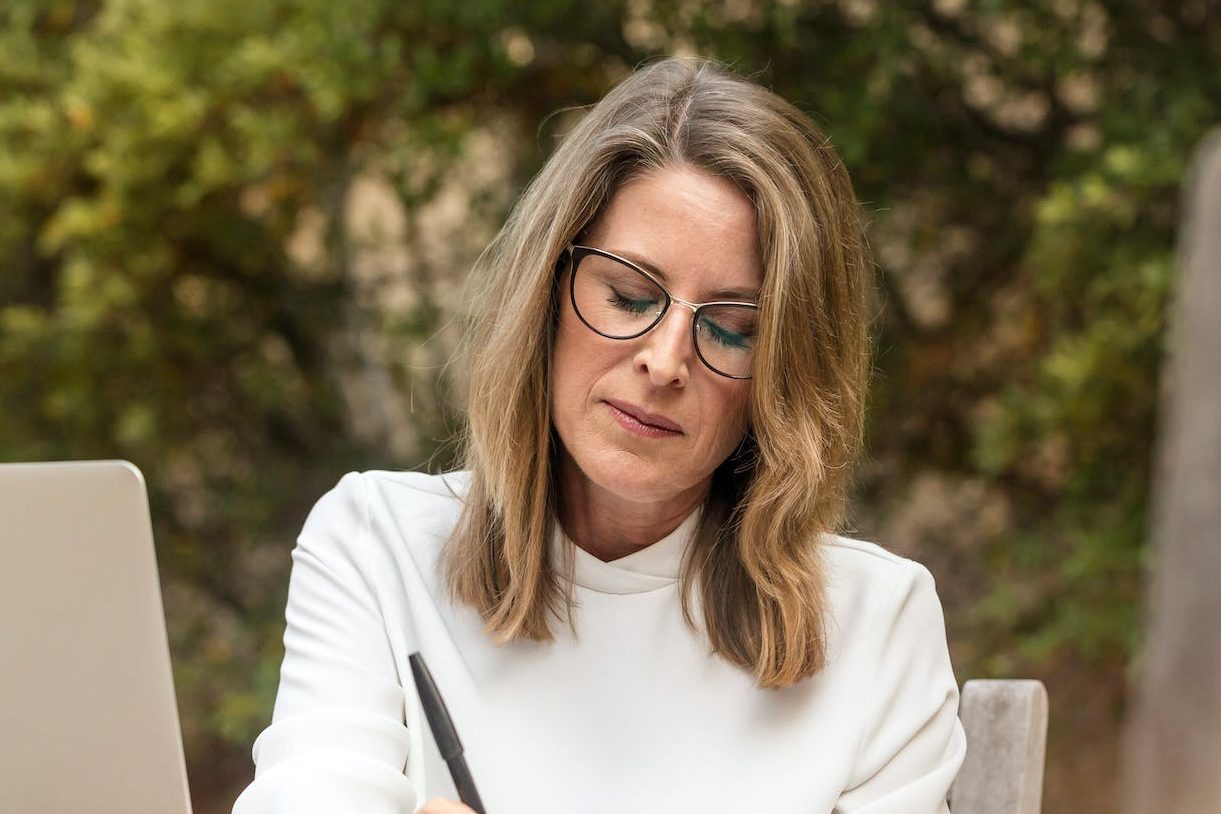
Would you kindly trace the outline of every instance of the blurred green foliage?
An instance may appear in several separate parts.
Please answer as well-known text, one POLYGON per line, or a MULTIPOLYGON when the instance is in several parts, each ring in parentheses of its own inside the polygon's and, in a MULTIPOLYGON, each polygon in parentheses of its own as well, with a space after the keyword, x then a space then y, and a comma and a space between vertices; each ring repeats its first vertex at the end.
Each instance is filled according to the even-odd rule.
POLYGON ((756 77, 816 116, 848 163, 871 221, 883 299, 870 443, 873 474, 862 478, 858 513, 900 511, 891 496, 920 470, 982 480, 1009 509, 1004 527, 968 548, 983 577, 950 630, 967 645, 959 678, 1069 657, 1100 665, 1126 664, 1136 638, 1150 464, 1181 181, 1191 150, 1221 110, 1221 30, 1215 1, 1126 3, 1115 0, 1007 0, 634 2, 365 0, 7 0, 0 10, 0 448, 5 460, 127 457, 149 475, 186 731, 193 744, 247 743, 267 719, 276 683, 288 547, 311 502, 347 469, 444 465, 454 410, 440 394, 436 369, 403 363, 453 316, 437 289, 465 273, 459 266, 412 277, 413 304, 392 318, 354 279, 360 243, 344 210, 357 179, 373 173, 391 187, 412 224, 470 161, 471 135, 489 132, 506 150, 502 188, 483 190, 470 216, 494 222, 542 161, 565 118, 548 114, 593 101, 641 60, 670 51, 715 56, 756 77), (409 394, 412 443, 394 448, 360 421, 378 403, 351 398, 352 376, 380 360, 392 391, 409 394), (315 225, 317 249, 309 258, 291 250, 307 220, 315 225), (373 336, 390 350, 373 362, 363 349, 373 336))

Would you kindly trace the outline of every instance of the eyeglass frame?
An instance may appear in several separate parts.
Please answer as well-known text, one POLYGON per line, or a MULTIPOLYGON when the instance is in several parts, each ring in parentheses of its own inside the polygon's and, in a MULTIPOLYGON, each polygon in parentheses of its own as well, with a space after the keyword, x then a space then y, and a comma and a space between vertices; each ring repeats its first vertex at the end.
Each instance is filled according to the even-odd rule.
POLYGON ((743 381, 752 379, 754 375, 737 376, 721 371, 710 364, 701 351, 697 336, 699 311, 707 307, 716 306, 731 306, 752 308, 759 311, 758 303, 735 301, 719 301, 695 303, 674 296, 656 276, 636 263, 607 250, 571 242, 563 249, 569 264, 569 298, 575 314, 584 325, 599 336, 614 340, 629 340, 639 338, 655 328, 663 321, 673 303, 682 305, 692 310, 691 332, 692 344, 698 358, 711 371, 726 378, 743 381), (608 335, 592 326, 577 306, 575 292, 575 272, 580 259, 589 254, 596 254, 623 264, 640 273, 658 287, 666 298, 665 304, 656 317, 647 327, 637 333, 624 337, 608 335))

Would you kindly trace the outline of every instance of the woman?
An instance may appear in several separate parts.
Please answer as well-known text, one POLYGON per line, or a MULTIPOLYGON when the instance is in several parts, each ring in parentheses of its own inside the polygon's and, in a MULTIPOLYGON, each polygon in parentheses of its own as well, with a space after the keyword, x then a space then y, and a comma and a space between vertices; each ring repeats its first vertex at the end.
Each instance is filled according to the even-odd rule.
POLYGON ((412 650, 424 652, 465 744, 468 762, 489 814, 615 812, 834 812, 922 814, 947 811, 945 797, 966 751, 940 606, 928 571, 875 545, 835 535, 860 437, 869 358, 864 303, 869 270, 853 193, 843 166, 807 118, 774 94, 705 62, 669 60, 634 73, 585 116, 529 187, 477 270, 483 296, 469 337, 469 471, 444 476, 383 472, 346 475, 312 510, 294 553, 283 667, 273 722, 255 743, 256 779, 237 801, 235 813, 388 812, 464 813, 422 719, 406 661, 412 650))

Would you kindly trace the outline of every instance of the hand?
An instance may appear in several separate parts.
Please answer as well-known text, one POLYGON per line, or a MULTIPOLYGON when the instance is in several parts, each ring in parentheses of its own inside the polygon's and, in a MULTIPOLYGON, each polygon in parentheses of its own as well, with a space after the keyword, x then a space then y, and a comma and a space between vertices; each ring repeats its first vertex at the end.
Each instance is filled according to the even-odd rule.
POLYGON ((418 814, 475 814, 474 810, 460 802, 450 800, 442 798, 434 798, 428 802, 415 813, 418 814))

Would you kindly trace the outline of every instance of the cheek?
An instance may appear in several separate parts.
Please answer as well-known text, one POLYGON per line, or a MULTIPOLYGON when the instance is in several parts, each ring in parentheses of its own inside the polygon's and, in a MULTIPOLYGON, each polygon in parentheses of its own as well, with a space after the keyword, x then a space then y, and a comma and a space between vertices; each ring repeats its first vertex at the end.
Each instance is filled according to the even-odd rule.
POLYGON ((737 445, 749 427, 750 395, 750 382, 727 382, 714 392, 712 402, 715 406, 710 417, 717 428, 716 439, 717 455, 723 452, 726 457, 737 445))
POLYGON ((578 372, 575 368, 579 355, 574 352, 571 325, 562 317, 556 333, 553 355, 553 361, 549 391, 551 393, 553 417, 557 424, 563 421, 572 402, 569 391, 573 386, 578 372))
POLYGON ((591 388, 607 365, 605 343, 582 324, 572 312, 570 306, 562 309, 554 346, 551 388, 553 414, 559 426, 565 418, 580 412, 588 399, 591 388))

